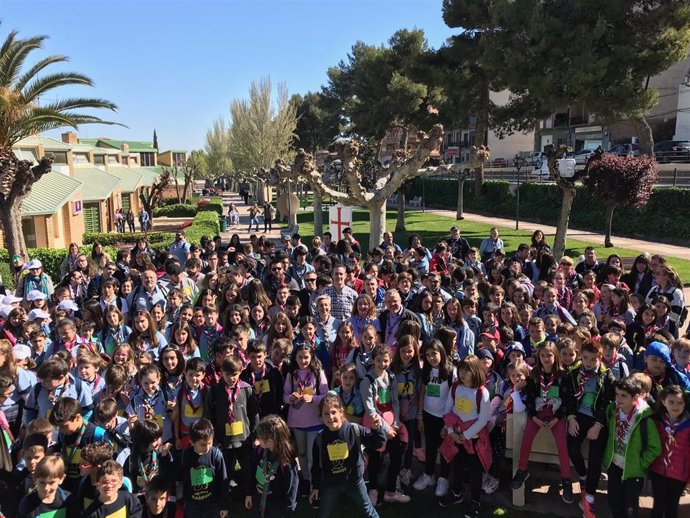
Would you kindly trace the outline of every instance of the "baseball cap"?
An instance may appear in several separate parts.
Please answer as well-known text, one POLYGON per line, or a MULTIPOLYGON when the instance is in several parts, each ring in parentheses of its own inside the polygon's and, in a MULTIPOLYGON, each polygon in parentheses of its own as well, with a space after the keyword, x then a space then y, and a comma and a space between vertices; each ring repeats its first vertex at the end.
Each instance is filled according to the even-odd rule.
POLYGON ((22 298, 18 297, 16 297, 13 295, 7 295, 2 299, 2 303, 5 305, 9 305, 8 306, 22 301, 22 298))
POLYGON ((481 349, 476 350, 476 356, 480 359, 489 359, 493 361, 494 361, 494 357, 492 353, 488 349, 484 348, 479 348, 481 349))
POLYGON ((495 329, 492 331, 488 330, 484 331, 480 334, 480 338, 485 337, 487 337, 496 341, 500 341, 500 335, 497 329, 495 329))
POLYGON ((72 300, 67 299, 69 300, 64 300, 59 303, 57 307, 61 310, 72 311, 76 311, 80 310, 76 303, 72 300))
POLYGON ((32 290, 26 295, 27 301, 31 302, 36 300, 47 299, 47 295, 39 290, 32 290))
POLYGON ((30 261, 27 266, 27 269, 35 269, 42 268, 42 264, 40 260, 36 259, 34 259, 30 261))
POLYGON ((13 349, 13 354, 16 360, 23 360, 31 357, 32 351, 29 346, 22 344, 18 344, 13 349))
POLYGON ((33 309, 28 313, 28 317, 29 321, 33 321, 39 319, 43 319, 50 318, 50 314, 40 309, 33 309))
POLYGON ((7 318, 9 314, 14 308, 11 306, 6 305, 2 304, 4 305, 0 305, 0 317, 5 318, 7 318))

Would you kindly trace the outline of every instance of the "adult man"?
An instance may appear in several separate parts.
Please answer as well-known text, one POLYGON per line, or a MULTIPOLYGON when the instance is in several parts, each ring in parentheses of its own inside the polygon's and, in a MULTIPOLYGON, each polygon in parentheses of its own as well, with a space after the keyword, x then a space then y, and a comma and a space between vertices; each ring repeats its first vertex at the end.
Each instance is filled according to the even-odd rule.
POLYGON ((352 313, 353 305, 357 297, 357 292, 345 284, 347 276, 347 268, 340 264, 333 268, 332 273, 333 285, 325 289, 323 293, 331 298, 331 303, 332 313, 334 317, 342 321, 350 317, 352 313))
POLYGON ((270 203, 266 203, 263 208, 264 226, 264 233, 272 231, 272 222, 274 215, 274 211, 272 206, 270 203))
POLYGON ((495 256, 497 251, 504 249, 504 243, 500 238, 498 229, 494 226, 490 231, 490 236, 482 241, 479 249, 481 260, 484 261, 491 259, 495 256))
POLYGON ((511 257, 509 261, 515 261, 520 264, 521 272, 531 278, 533 273, 531 263, 529 260, 530 246, 522 242, 518 247, 518 248, 515 254, 511 257))
POLYGON ((139 214, 139 219, 141 231, 144 232, 148 230, 149 228, 150 221, 150 217, 147 211, 142 207, 139 214))
POLYGON ((185 303, 191 303, 199 290, 197 284, 186 275, 181 265, 171 260, 166 265, 166 273, 167 275, 160 279, 164 287, 169 291, 174 288, 180 290, 183 294, 185 303))
POLYGON ((29 273, 20 277, 15 294, 18 297, 23 297, 26 301, 26 295, 33 290, 37 290, 43 293, 49 298, 53 295, 54 289, 51 278, 43 272, 41 260, 33 259, 25 266, 29 273))
POLYGON ((452 256, 460 260, 464 260, 470 248, 469 244, 465 238, 460 236, 460 229, 456 226, 452 226, 450 230, 451 235, 446 239, 452 256))
POLYGON ((448 302, 452 297, 452 295, 446 291, 442 289, 441 281, 441 277, 440 273, 436 272, 431 272, 428 274, 427 281, 428 285, 427 290, 433 295, 440 295, 443 299, 444 303, 448 302))
POLYGON ((582 275, 588 271, 592 271, 598 276, 604 263, 597 260, 597 254, 595 248, 590 246, 585 249, 584 255, 585 259, 576 266, 575 270, 578 274, 582 275))
POLYGON ((283 257, 278 256, 271 261, 269 271, 267 272, 266 279, 264 286, 269 298, 273 301, 279 286, 287 285, 290 291, 296 293, 300 291, 299 283, 289 275, 285 273, 285 266, 283 257))
POLYGON ((312 312, 312 298, 317 294, 317 280, 318 274, 314 271, 306 273, 302 279, 304 286, 298 294, 301 305, 300 316, 311 316, 315 313, 312 312))
POLYGON ((349 243, 353 251, 358 253, 361 255, 362 252, 360 244, 353 236, 352 230, 350 227, 346 227, 342 233, 342 239, 349 243))
POLYGON ((219 260, 218 253, 214 251, 208 255, 205 266, 202 262, 202 272, 205 274, 214 273, 218 273, 219 264, 219 260))
POLYGON ((141 277, 142 284, 133 290, 126 299, 131 311, 144 310, 150 311, 154 305, 158 304, 165 308, 166 304, 166 300, 167 290, 158 284, 158 279, 155 270, 152 269, 142 272, 141 277))
POLYGON ((321 248, 326 254, 327 252, 328 254, 332 239, 332 233, 327 231, 323 233, 322 239, 321 248))
POLYGON ((185 264, 185 268, 188 278, 197 285, 198 288, 201 289, 203 280, 204 280, 205 276, 201 271, 202 264, 200 259, 194 257, 190 257, 185 264))
POLYGON ((297 246, 293 252, 293 262, 288 268, 287 273, 296 281, 299 286, 300 290, 305 288, 304 277, 309 273, 315 273, 315 270, 313 266, 306 262, 307 250, 302 246, 297 246))
POLYGON ((185 264, 191 255, 190 248, 190 244, 185 240, 184 233, 181 229, 176 234, 175 241, 170 245, 169 249, 169 253, 173 255, 177 260, 180 265, 185 264))
POLYGON ((393 240, 393 233, 386 231, 383 235, 383 242, 377 247, 383 250, 390 246, 394 247, 395 251, 402 253, 402 250, 400 246, 396 244, 393 240))
POLYGON ((298 248, 304 249, 308 256, 308 249, 306 245, 301 242, 301 235, 297 233, 296 233, 292 235, 291 243, 292 245, 292 257, 293 255, 293 258, 295 253, 298 248))
POLYGON ((402 300, 399 292, 395 289, 389 289, 386 293, 384 299, 384 304, 386 308, 379 316, 379 320, 383 336, 384 343, 389 346, 396 344, 396 333, 401 323, 406 320, 413 320, 419 323, 419 318, 411 311, 405 308, 402 304, 402 300))

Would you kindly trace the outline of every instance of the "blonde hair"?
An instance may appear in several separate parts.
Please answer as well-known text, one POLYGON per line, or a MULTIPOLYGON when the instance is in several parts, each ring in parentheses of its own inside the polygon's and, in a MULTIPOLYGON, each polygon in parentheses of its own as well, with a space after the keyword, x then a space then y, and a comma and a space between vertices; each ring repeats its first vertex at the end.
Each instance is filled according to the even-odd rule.
POLYGON ((43 458, 37 465, 33 475, 33 480, 44 479, 58 479, 65 476, 65 465, 61 456, 54 456, 50 455, 43 458))

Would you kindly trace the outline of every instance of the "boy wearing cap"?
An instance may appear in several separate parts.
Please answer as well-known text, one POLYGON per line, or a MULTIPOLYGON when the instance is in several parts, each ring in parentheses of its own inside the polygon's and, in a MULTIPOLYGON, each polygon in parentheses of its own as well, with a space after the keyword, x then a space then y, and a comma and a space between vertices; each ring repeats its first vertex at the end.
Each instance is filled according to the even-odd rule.
POLYGON ((25 266, 29 273, 25 275, 21 276, 17 284, 16 296, 25 299, 29 292, 33 290, 38 290, 50 297, 54 291, 54 287, 52 281, 49 276, 42 272, 42 264, 39 260, 35 259, 31 261, 25 266))
POLYGON ((664 343, 655 341, 650 343, 646 348, 644 356, 646 367, 644 373, 648 375, 652 380, 652 388, 649 396, 655 401, 663 388, 669 385, 679 385, 685 392, 690 391, 690 382, 685 374, 682 373, 672 364, 670 348, 664 343))
POLYGON ((460 230, 457 226, 452 226, 450 229, 450 237, 446 238, 451 254, 455 259, 464 260, 470 250, 469 244, 465 238, 461 237, 460 230))

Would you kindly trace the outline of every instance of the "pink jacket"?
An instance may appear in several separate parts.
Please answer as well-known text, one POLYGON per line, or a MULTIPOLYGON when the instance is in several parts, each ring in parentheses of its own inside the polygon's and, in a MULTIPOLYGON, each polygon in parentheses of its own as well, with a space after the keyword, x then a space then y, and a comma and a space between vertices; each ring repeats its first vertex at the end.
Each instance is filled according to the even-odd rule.
MULTIPOLYGON (((471 440, 466 441, 462 444, 468 453, 473 454, 477 454, 485 471, 488 472, 492 462, 492 452, 487 430, 485 426, 479 433, 478 440, 476 444, 476 452, 471 440)), ((477 419, 464 422, 455 413, 451 412, 443 416, 445 428, 452 428, 456 432, 462 432, 470 427, 477 419)), ((458 446, 450 435, 446 435, 439 450, 447 462, 451 461, 459 451, 458 446)))

